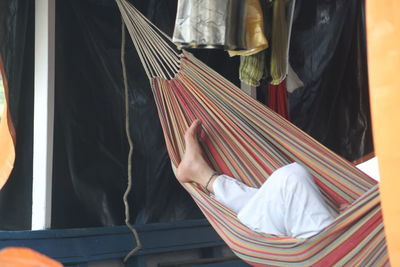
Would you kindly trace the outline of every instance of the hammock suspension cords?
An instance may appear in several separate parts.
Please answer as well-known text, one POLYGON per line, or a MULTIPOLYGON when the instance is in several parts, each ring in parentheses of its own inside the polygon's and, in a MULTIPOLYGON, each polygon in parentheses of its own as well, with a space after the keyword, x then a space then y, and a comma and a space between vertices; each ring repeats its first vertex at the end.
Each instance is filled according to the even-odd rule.
POLYGON ((151 22, 132 5, 129 2, 125 1, 116 0, 122 16, 124 20, 140 59, 143 65, 149 80, 156 77, 161 77, 165 79, 172 79, 179 69, 180 58, 177 51, 165 40, 171 42, 171 38, 161 31, 151 22))

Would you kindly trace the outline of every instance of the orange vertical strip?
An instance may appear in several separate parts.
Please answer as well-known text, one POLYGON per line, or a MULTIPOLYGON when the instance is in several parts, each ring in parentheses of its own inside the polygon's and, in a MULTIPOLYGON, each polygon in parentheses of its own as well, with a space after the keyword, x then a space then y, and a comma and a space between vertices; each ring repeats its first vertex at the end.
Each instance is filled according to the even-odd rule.
POLYGON ((0 73, 2 76, 5 94, 6 101, 3 110, 2 118, 0 122, 0 185, 0 190, 7 181, 10 175, 14 165, 15 157, 15 132, 8 106, 9 99, 7 78, 6 78, 2 59, 0 56, 0 73))
POLYGON ((400 185, 399 169, 400 163, 400 56, 400 6, 398 0, 388 0, 384 1, 374 0, 367 0, 367 19, 368 49, 371 107, 375 148, 380 167, 381 183, 380 187, 385 229, 391 264, 394 266, 400 266, 400 207, 399 203, 400 185))

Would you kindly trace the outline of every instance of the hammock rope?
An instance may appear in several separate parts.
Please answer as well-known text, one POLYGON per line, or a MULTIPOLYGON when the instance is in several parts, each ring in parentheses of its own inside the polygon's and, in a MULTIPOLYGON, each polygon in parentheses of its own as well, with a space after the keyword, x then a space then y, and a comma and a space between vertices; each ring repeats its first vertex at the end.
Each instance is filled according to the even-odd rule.
POLYGON ((128 161, 127 175, 128 179, 128 183, 125 192, 123 196, 123 200, 125 208, 125 223, 132 233, 135 239, 136 243, 136 247, 131 250, 124 258, 124 263, 134 254, 141 249, 142 245, 137 231, 130 223, 130 215, 128 197, 131 191, 132 187, 132 168, 133 146, 134 146, 130 130, 129 102, 129 96, 127 74, 126 70, 125 57, 125 45, 126 41, 125 32, 125 25, 123 19, 121 22, 121 62, 123 78, 124 89, 125 107, 125 129, 128 142, 129 146, 128 161))
POLYGON ((129 2, 116 0, 122 16, 138 53, 147 75, 150 80, 155 77, 162 77, 165 79, 172 79, 179 69, 179 64, 180 58, 178 52, 174 50, 170 44, 171 42, 171 38, 161 31, 142 14, 132 5, 129 2), (166 40, 170 42, 169 44, 166 40))
POLYGON ((255 232, 249 229, 238 220, 236 214, 209 196, 204 188, 196 184, 181 184, 191 195, 213 227, 234 253, 253 266, 305 266, 358 265, 365 266, 389 264, 385 240, 379 194, 379 186, 377 182, 303 132, 295 126, 258 102, 248 96, 235 86, 189 53, 184 51, 179 55, 165 46, 173 46, 162 33, 125 0, 116 0, 127 27, 148 75, 161 122, 167 148, 172 164, 177 167, 184 152, 184 133, 194 119, 201 119, 204 134, 199 138, 204 151, 211 164, 216 170, 236 178, 249 185, 255 187, 261 186, 274 170, 295 160, 309 170, 336 217, 335 221, 316 235, 307 239, 298 239, 255 232), (343 204, 351 205, 345 212, 339 210, 343 204), (170 51, 164 56, 164 51, 170 51), (157 48, 158 44, 164 48, 157 48))

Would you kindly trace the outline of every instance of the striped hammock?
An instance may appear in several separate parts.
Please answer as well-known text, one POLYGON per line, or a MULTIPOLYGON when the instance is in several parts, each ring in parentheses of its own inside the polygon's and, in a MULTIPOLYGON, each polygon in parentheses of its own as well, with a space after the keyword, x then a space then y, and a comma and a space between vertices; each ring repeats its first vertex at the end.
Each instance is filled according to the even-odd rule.
POLYGON ((269 266, 273 265, 296 266, 322 266, 341 265, 354 266, 389 265, 377 182, 359 170, 350 163, 323 146, 299 129, 263 105, 249 97, 239 89, 189 53, 184 52, 180 54, 175 51, 167 36, 160 31, 139 12, 125 0, 116 0, 124 21, 135 45, 150 81, 162 126, 169 155, 173 166, 177 167, 184 152, 184 133, 194 119, 201 118, 204 131, 201 141, 204 150, 214 168, 243 182, 251 187, 260 187, 275 169, 295 161, 301 164, 309 170, 327 202, 337 215, 335 221, 315 236, 305 239, 300 239, 271 235, 255 232, 249 229, 238 220, 236 214, 209 196, 203 187, 196 184, 183 184, 214 228, 235 254, 253 266, 269 266), (344 204, 349 204, 350 208, 341 213, 340 208, 344 204))

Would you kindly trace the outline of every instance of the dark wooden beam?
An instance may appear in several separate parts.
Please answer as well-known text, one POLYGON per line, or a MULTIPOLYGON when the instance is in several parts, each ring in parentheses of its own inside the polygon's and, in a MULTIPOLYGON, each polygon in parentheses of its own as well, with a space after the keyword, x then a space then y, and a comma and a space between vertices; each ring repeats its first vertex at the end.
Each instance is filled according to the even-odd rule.
MULTIPOLYGON (((75 264, 108 259, 116 259, 121 258, 127 254, 135 245, 134 238, 126 226, 116 226, 110 227, 79 229, 46 230, 36 231, 0 231, 0 249, 11 246, 16 247, 28 247, 33 249, 65 264, 75 264)), ((199 248, 214 247, 224 245, 224 243, 209 224, 206 220, 194 220, 192 221, 186 221, 170 223, 161 223, 142 225, 135 225, 140 237, 143 247, 135 256, 139 256, 186 250, 199 248)))

